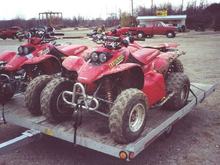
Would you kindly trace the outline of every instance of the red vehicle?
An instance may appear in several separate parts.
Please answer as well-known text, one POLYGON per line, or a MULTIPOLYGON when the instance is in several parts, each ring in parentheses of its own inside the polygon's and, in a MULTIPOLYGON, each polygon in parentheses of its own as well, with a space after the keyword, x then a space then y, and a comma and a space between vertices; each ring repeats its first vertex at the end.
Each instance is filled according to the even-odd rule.
MULTIPOLYGON (((96 112, 108 118, 108 124, 110 132, 115 141, 119 143, 128 143, 137 139, 144 129, 147 118, 148 110, 157 107, 166 107, 167 109, 178 110, 186 104, 189 92, 190 83, 188 77, 183 73, 183 67, 181 63, 177 58, 180 54, 173 52, 162 52, 157 49, 148 48, 144 48, 135 43, 129 44, 127 39, 123 39, 116 37, 112 37, 102 46, 98 47, 90 53, 89 57, 86 62, 82 57, 75 56, 66 58, 62 64, 64 68, 62 73, 62 77, 52 79, 46 86, 41 93, 41 110, 48 120, 52 122, 58 122, 63 121, 69 118, 73 115, 80 114, 81 110, 96 112)), ((26 90, 29 94, 35 92, 26 90)), ((32 97, 32 100, 37 99, 32 97)))
POLYGON ((16 38, 16 34, 20 31, 22 31, 22 28, 15 26, 13 27, 8 28, 6 29, 1 29, 0 34, 0 38, 2 38, 4 40, 8 38, 15 39, 16 38))
POLYGON ((24 44, 19 47, 17 52, 11 51, 0 54, 0 102, 4 102, 9 100, 13 96, 15 92, 24 91, 27 84, 30 80, 39 75, 44 74, 53 74, 61 71, 61 64, 64 58, 68 56, 75 55, 79 55, 87 48, 86 46, 76 45, 63 46, 57 47, 50 42, 51 41, 45 38, 46 33, 44 34, 41 32, 36 32, 36 34, 28 39, 28 42, 24 44), (41 37, 38 35, 41 34, 41 37))
POLYGON ((150 38, 154 36, 155 35, 165 35, 169 38, 172 38, 176 36, 176 34, 177 28, 173 26, 169 26, 165 24, 162 22, 151 22, 145 25, 141 25, 137 27, 123 27, 119 29, 108 32, 108 35, 113 35, 118 36, 125 35, 127 33, 131 33, 139 38, 150 38))

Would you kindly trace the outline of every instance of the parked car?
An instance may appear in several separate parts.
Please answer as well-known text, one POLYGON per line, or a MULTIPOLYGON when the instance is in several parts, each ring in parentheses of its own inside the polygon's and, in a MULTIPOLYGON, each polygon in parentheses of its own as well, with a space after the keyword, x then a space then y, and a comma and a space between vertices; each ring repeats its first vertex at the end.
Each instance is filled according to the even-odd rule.
POLYGON ((117 33, 113 35, 115 36, 119 36, 127 34, 125 33, 130 33, 137 36, 139 38, 151 38, 155 35, 165 35, 169 38, 172 38, 176 36, 176 34, 177 28, 173 26, 169 26, 162 22, 150 22, 147 24, 143 24, 136 27, 123 27, 114 31, 109 32, 107 35, 112 35, 112 33, 117 33))
POLYGON ((4 40, 8 38, 15 39, 16 38, 16 34, 20 31, 22 31, 22 28, 21 28, 17 26, 14 26, 9 28, 3 29, 0 31, 0 38, 2 38, 4 40))

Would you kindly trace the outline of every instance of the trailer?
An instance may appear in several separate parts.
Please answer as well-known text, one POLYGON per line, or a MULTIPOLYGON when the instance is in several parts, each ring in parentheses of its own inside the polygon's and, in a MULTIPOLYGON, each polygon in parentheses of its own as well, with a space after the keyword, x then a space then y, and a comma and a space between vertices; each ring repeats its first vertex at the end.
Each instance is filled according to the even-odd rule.
POLYGON ((4 143, 0 144, 0 154, 8 150, 15 148, 33 141, 38 139, 44 135, 48 135, 74 144, 92 149, 124 160, 129 161, 134 158, 159 136, 164 133, 169 133, 175 123, 186 115, 194 109, 197 104, 201 102, 214 91, 217 85, 195 83, 191 83, 191 90, 189 98, 187 104, 183 108, 178 111, 170 111, 162 109, 158 109, 150 110, 145 130, 137 140, 131 143, 127 144, 118 144, 114 142, 110 135, 108 128, 108 119, 95 113, 87 113, 83 114, 82 124, 76 129, 73 125, 73 121, 69 121, 63 122, 59 124, 52 124, 47 121, 44 116, 33 117, 27 110, 24 105, 24 96, 21 94, 16 95, 16 97, 8 103, 5 107, 4 117, 6 122, 9 123, 26 128, 28 129, 19 136, 15 138, 4 143))

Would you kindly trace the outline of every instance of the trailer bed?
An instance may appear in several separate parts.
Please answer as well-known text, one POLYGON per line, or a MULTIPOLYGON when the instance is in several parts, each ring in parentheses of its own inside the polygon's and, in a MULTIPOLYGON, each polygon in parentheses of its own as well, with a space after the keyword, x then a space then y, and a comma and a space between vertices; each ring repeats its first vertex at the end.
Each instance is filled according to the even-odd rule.
MULTIPOLYGON (((204 84, 192 83, 191 88, 196 97, 191 93, 188 101, 187 105, 177 112, 160 109, 150 110, 145 130, 141 135, 139 139, 134 142, 124 145, 118 144, 114 142, 110 135, 108 128, 108 119, 95 113, 87 113, 83 114, 83 118, 82 123, 77 130, 76 139, 75 144, 82 146, 116 157, 120 158, 120 154, 123 150, 128 156, 125 158, 128 160, 135 157, 137 155, 143 150, 154 140, 159 136, 170 128, 177 121, 193 110, 194 107, 206 97, 214 91, 217 85, 204 84)), ((5 107, 5 117, 7 122, 16 125, 29 129, 38 130, 40 133, 55 137, 69 142, 74 143, 74 130, 72 121, 63 122, 59 124, 54 124, 48 123, 44 116, 34 117, 28 112, 24 105, 24 96, 20 94, 14 97, 5 107)))

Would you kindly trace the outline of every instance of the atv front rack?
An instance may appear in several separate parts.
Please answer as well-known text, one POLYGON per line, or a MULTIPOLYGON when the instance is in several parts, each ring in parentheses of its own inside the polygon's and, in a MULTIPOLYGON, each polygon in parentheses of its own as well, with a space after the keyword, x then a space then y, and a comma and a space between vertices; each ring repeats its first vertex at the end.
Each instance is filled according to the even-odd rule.
POLYGON ((65 91, 62 93, 62 97, 65 102, 70 105, 74 108, 75 108, 80 104, 82 104, 81 107, 82 108, 86 110, 94 111, 98 109, 99 105, 99 102, 95 97, 87 95, 86 94, 84 86, 80 83, 75 83, 73 87, 73 91, 65 91), (69 96, 71 96, 71 101, 68 101, 69 96), (76 98, 77 96, 78 98, 78 99, 76 98))
MULTIPOLYGON (((145 129, 139 138, 135 141, 131 143, 122 145, 114 142, 110 135, 108 128, 107 119, 94 113, 85 113, 83 116, 83 121, 82 125, 78 128, 76 138, 75 144, 85 147, 119 158, 129 161, 138 155, 142 151, 158 137, 165 132, 169 132, 174 124, 179 120, 192 111, 199 102, 203 101, 205 97, 209 96, 215 89, 217 85, 203 84, 199 84, 193 83, 191 85, 191 89, 195 95, 190 94, 187 105, 178 111, 167 111, 162 109, 150 111, 148 121, 145 129)), ((8 123, 14 124, 32 130, 29 136, 22 134, 21 136, 5 143, 0 144, 0 153, 5 153, 6 150, 18 143, 22 144, 26 141, 30 142, 34 140, 38 140, 39 135, 47 135, 61 139, 69 142, 74 144, 74 129, 71 121, 67 121, 59 124, 52 124, 48 122, 44 116, 33 117, 27 110, 23 104, 24 100, 23 94, 18 95, 5 106, 5 118, 8 123)))

